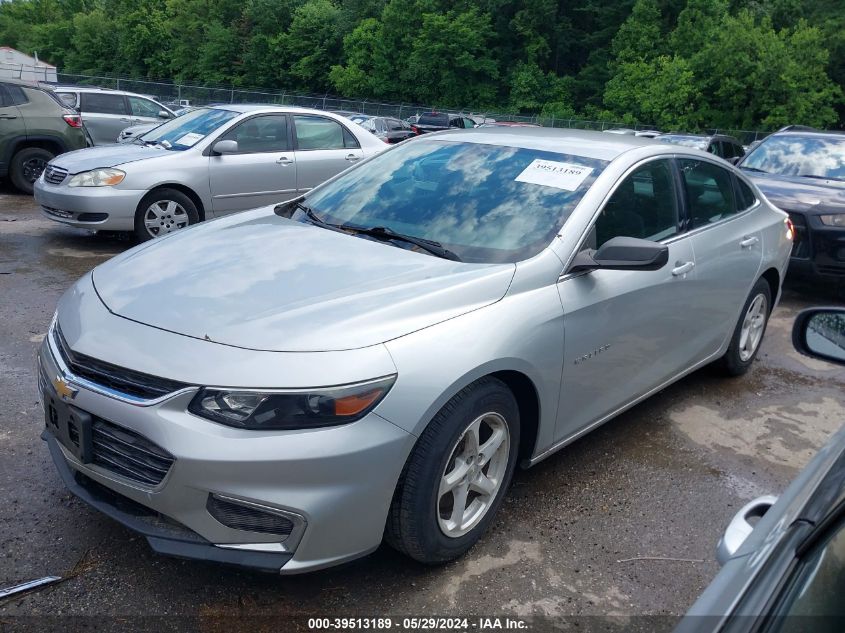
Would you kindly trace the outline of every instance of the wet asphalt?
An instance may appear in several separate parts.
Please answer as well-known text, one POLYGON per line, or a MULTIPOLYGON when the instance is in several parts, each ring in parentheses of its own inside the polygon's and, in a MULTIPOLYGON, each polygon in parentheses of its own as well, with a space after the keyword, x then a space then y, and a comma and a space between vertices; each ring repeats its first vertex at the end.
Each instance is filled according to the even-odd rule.
POLYGON ((676 615, 684 613, 719 570, 713 551, 723 528, 741 505, 760 494, 780 492, 832 433, 845 422, 845 370, 802 357, 792 350, 789 335, 795 313, 808 305, 843 303, 826 289, 791 281, 772 319, 756 364, 746 377, 726 380, 710 367, 694 373, 529 470, 519 472, 493 528, 465 558, 433 569, 414 563, 384 546, 368 557, 339 568, 296 577, 282 577, 155 555, 142 539, 66 493, 40 437, 44 418, 37 403, 34 355, 61 294, 82 274, 133 244, 128 239, 71 229, 40 217, 32 198, 0 189, 0 588, 45 575, 74 575, 71 579, 43 590, 0 602, 0 620, 23 615, 155 616, 191 614, 207 622, 224 616, 431 614, 572 615, 676 615))

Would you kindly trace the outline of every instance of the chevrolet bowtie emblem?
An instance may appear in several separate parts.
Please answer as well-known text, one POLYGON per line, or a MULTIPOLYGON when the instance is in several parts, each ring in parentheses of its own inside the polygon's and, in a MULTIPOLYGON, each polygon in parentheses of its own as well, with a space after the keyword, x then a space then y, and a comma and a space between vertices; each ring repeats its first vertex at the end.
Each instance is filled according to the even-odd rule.
POLYGON ((52 381, 52 383, 58 395, 64 400, 70 400, 74 398, 78 392, 78 389, 74 387, 64 379, 58 376, 52 381))

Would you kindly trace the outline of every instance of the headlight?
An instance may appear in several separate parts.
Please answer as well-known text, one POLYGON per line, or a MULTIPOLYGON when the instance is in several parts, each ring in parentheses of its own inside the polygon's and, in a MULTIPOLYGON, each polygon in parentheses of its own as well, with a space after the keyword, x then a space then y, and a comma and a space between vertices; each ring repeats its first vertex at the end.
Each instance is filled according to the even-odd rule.
POLYGON ((841 227, 845 228, 845 212, 840 214, 832 214, 820 215, 819 219, 824 225, 837 227, 841 227))
POLYGON ((75 187, 96 187, 117 185, 124 180, 126 173, 120 170, 108 168, 97 169, 77 174, 72 177, 68 183, 68 186, 75 187))
POLYGON ((305 429, 346 424, 360 419, 375 408, 395 382, 395 375, 355 384, 335 387, 278 391, 226 390, 202 388, 190 402, 188 409, 191 413, 222 424, 239 428, 256 430, 305 429))

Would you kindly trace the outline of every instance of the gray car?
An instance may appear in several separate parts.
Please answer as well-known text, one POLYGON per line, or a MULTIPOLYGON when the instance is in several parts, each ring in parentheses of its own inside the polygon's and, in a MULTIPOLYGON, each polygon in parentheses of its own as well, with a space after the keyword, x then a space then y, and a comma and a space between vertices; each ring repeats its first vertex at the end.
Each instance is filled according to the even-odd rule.
POLYGON ((113 144, 122 130, 131 125, 149 124, 154 125, 175 117, 174 111, 146 95, 117 90, 112 90, 94 87, 70 86, 56 86, 55 92, 62 102, 75 109, 81 114, 83 122, 93 144, 98 145, 113 144))
POLYGON ((205 219, 288 200, 303 193, 359 161, 385 149, 385 144, 357 125, 340 116, 316 110, 255 105, 234 105, 198 109, 162 124, 130 144, 96 147, 69 153, 50 162, 35 186, 35 196, 47 218, 81 228, 134 232, 141 241, 173 232, 205 219))
MULTIPOLYGON (((793 632, 840 633, 845 629, 845 606, 841 603, 845 590, 845 428, 844 424, 779 498, 767 495, 753 500, 740 509, 728 526, 717 548, 717 557, 723 568, 678 626, 676 633, 734 633, 760 630, 793 632)), ((799 314, 794 325, 793 339, 798 350, 809 356, 845 366, 845 308, 811 308, 799 314)))
POLYGON ((431 564, 451 560, 468 550, 492 523, 517 465, 533 466, 592 429, 698 368, 716 361, 729 376, 749 370, 780 292, 791 244, 785 217, 736 169, 704 152, 629 137, 573 130, 479 128, 430 135, 394 146, 288 203, 222 218, 129 250, 93 270, 63 296, 39 355, 48 447, 68 488, 95 507, 145 535, 158 552, 258 567, 288 574, 324 567, 366 555, 386 540, 409 557, 431 564))

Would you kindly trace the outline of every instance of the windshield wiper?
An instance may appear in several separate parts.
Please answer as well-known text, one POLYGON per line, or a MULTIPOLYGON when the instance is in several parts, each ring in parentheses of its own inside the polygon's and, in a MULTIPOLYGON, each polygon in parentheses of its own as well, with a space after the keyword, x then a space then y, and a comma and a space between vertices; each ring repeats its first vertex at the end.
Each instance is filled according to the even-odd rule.
POLYGON ((420 248, 436 256, 454 261, 461 261, 460 257, 452 251, 444 247, 438 242, 399 233, 394 231, 388 227, 381 226, 369 227, 365 227, 347 224, 342 224, 339 228, 359 234, 371 236, 380 239, 401 241, 418 246, 420 248))
POLYGON ((771 172, 769 172, 758 168, 745 165, 740 165, 740 169, 761 173, 765 173, 767 174, 771 172))
POLYGON ((310 222, 315 225, 332 230, 343 232, 346 232, 341 225, 330 223, 325 221, 321 218, 309 207, 298 201, 294 206, 303 211, 310 222))
POLYGON ((845 178, 830 176, 810 174, 800 174, 799 177, 805 178, 826 180, 841 181, 839 182, 845 181, 845 178))

